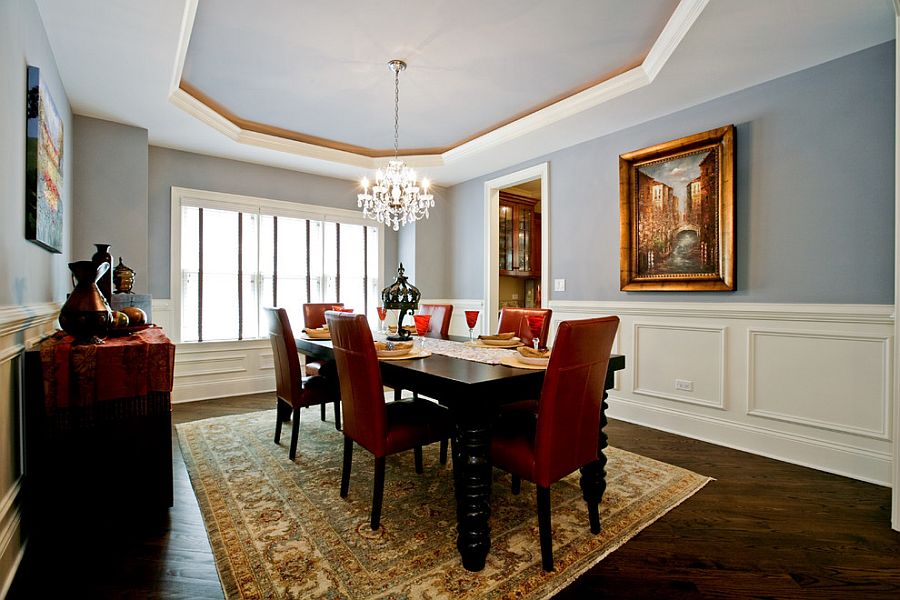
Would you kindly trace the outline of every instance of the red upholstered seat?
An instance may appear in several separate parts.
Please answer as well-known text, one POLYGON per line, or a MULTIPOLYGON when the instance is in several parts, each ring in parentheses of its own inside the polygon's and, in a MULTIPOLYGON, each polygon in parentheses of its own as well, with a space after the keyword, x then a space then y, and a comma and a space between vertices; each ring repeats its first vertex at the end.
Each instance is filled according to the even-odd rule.
MULTIPOLYGON (((493 465, 511 473, 514 478, 514 492, 519 478, 534 482, 537 487, 538 512, 543 568, 548 571, 553 569, 549 486, 569 474, 598 460, 598 449, 602 400, 607 369, 612 345, 620 321, 617 317, 562 322, 559 326, 544 381, 535 419, 532 405, 524 404, 517 410, 505 410, 494 429, 490 452, 493 465)), ((599 497, 593 498, 585 491, 592 532, 599 533, 599 497)))
POLYGON ((348 493, 354 441, 375 456, 375 478, 370 526, 374 530, 379 527, 384 484, 386 456, 414 448, 417 473, 422 471, 422 446, 448 438, 450 430, 447 410, 434 403, 424 400, 409 400, 389 403, 385 402, 380 369, 369 325, 365 316, 328 311, 326 317, 331 336, 340 384, 344 421, 344 453, 340 497, 346 497, 348 493))
POLYGON ((280 441, 282 423, 290 415, 293 420, 289 456, 292 461, 295 457, 299 430, 301 408, 318 404, 322 406, 324 419, 324 407, 327 402, 334 402, 335 426, 339 431, 341 427, 340 400, 329 381, 319 376, 303 378, 301 374, 300 362, 287 312, 282 308, 266 308, 270 342, 272 346, 276 378, 277 415, 275 436, 274 440, 277 445, 280 441))
POLYGON ((551 309, 528 308, 515 308, 505 307, 501 309, 498 328, 498 333, 514 332, 527 345, 532 346, 532 337, 538 337, 541 347, 546 347, 549 333, 552 311, 551 309))
POLYGON ((430 327, 426 337, 441 338, 445 339, 448 336, 453 308, 452 304, 420 304, 418 310, 418 314, 427 314, 431 315, 430 327))

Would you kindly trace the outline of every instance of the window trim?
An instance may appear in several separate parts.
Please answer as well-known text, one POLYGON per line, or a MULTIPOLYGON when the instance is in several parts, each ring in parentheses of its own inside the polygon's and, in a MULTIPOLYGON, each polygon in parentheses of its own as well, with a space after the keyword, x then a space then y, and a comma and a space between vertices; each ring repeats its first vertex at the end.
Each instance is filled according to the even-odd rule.
MULTIPOLYGON (((170 297, 172 304, 171 331, 167 332, 170 338, 178 344, 222 344, 222 340, 203 342, 181 342, 182 293, 181 268, 182 206, 246 212, 259 212, 270 215, 376 227, 378 231, 378 289, 384 288, 384 225, 363 217, 358 211, 250 196, 171 186, 170 266, 170 297)), ((229 340, 224 343, 258 343, 259 339, 249 340, 229 340)))

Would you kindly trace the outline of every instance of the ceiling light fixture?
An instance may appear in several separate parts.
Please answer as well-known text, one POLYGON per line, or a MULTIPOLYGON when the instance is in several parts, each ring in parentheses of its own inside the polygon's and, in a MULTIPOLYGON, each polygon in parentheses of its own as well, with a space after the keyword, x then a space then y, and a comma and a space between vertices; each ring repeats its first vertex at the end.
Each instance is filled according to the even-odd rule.
POLYGON ((405 162, 399 159, 399 134, 399 72, 407 68, 405 61, 394 59, 387 64, 394 74, 395 84, 394 138, 394 158, 388 162, 387 170, 377 169, 375 182, 369 194, 369 179, 364 177, 361 183, 364 191, 358 195, 358 206, 363 209, 363 215, 390 226, 397 232, 399 227, 420 219, 429 217, 429 208, 434 206, 433 195, 429 193, 429 181, 424 178, 420 189, 414 170, 406 166, 405 162))

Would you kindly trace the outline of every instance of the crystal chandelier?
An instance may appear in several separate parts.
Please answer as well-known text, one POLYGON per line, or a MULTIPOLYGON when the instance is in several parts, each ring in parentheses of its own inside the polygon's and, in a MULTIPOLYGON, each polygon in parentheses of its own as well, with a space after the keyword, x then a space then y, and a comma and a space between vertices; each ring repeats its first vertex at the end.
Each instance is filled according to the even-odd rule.
POLYGON ((394 142, 394 158, 388 162, 387 170, 377 169, 374 184, 369 194, 369 178, 362 178, 363 193, 358 194, 358 206, 362 208, 363 215, 390 226, 396 231, 403 225, 429 216, 429 208, 434 206, 433 195, 429 193, 429 180, 423 179, 419 188, 415 171, 407 166, 398 156, 399 107, 399 72, 406 69, 406 63, 400 60, 394 59, 387 64, 394 74, 395 82, 394 142))

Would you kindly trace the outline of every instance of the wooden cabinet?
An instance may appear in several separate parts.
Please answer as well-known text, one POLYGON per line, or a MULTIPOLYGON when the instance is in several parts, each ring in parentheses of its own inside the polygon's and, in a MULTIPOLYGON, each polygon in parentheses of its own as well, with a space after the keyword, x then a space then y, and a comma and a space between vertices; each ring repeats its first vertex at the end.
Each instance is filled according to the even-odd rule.
POLYGON ((541 222, 540 213, 535 211, 536 200, 502 191, 499 198, 499 275, 526 277, 539 277, 541 273, 541 222))

